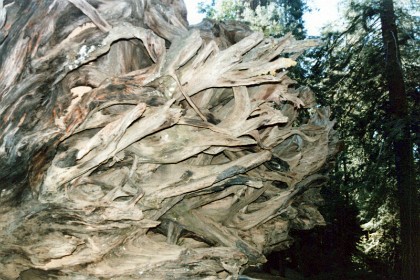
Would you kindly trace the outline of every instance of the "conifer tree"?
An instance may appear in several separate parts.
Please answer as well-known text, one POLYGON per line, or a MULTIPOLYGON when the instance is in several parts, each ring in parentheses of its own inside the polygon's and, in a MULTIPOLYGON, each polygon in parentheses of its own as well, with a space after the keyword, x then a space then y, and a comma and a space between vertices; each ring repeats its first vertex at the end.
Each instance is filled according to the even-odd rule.
POLYGON ((418 197, 413 155, 413 146, 410 133, 409 110, 402 67, 400 56, 398 35, 393 2, 392 0, 382 0, 380 17, 381 21, 383 42, 385 53, 386 77, 389 93, 389 101, 388 114, 392 121, 392 129, 394 137, 392 139, 395 157, 396 174, 398 191, 398 200, 400 211, 401 238, 402 250, 402 280, 412 280, 417 279, 420 275, 420 229, 418 203, 418 197))

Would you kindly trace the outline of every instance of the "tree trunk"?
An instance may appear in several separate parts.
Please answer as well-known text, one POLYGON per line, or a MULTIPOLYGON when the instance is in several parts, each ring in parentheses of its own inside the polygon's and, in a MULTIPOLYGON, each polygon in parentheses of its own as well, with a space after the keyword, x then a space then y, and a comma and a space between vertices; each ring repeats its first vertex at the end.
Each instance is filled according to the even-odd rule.
POLYGON ((187 24, 185 5, 181 0, 132 0, 0 1, 0 279, 32 279, 39 273, 61 279, 138 279, 237 278, 244 268, 265 262, 265 254, 286 248, 291 242, 289 229, 309 229, 324 222, 316 207, 319 202, 319 187, 326 183, 326 170, 337 151, 337 141, 328 109, 316 106, 312 92, 306 87, 298 88, 286 74, 299 53, 315 44, 311 41, 297 41, 289 35, 279 39, 266 38, 241 24, 206 21, 192 28, 187 24))
POLYGON ((383 40, 386 57, 386 74, 389 90, 389 98, 390 102, 389 111, 390 118, 393 124, 392 129, 394 151, 395 151, 395 160, 400 211, 401 236, 402 252, 402 279, 407 280, 412 280, 417 279, 420 275, 420 228, 418 205, 418 197, 416 180, 416 176, 414 171, 413 148, 410 132, 410 123, 408 115, 408 104, 406 95, 403 75, 399 53, 398 40, 394 9, 392 0, 382 0, 381 19, 383 40))

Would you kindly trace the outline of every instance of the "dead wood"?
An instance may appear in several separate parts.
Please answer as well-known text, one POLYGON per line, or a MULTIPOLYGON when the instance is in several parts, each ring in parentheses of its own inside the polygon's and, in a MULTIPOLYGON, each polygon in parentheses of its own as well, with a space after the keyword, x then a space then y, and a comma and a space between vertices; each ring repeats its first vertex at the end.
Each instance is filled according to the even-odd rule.
POLYGON ((304 50, 314 45, 314 41, 296 41, 290 34, 280 39, 266 38, 237 22, 220 23, 207 20, 196 26, 188 26, 183 1, 155 0, 93 1, 79 0, 57 1, 1 1, 0 6, 0 254, 0 279, 26 278, 39 272, 61 279, 74 279, 78 276, 88 279, 185 279, 190 277, 212 279, 236 278, 246 267, 263 263, 269 251, 285 249, 291 242, 290 229, 309 229, 324 222, 316 207, 319 202, 319 188, 327 182, 327 167, 337 151, 337 140, 328 109, 317 106, 312 92, 306 87, 298 87, 287 75, 287 69, 295 65, 295 59, 304 50))

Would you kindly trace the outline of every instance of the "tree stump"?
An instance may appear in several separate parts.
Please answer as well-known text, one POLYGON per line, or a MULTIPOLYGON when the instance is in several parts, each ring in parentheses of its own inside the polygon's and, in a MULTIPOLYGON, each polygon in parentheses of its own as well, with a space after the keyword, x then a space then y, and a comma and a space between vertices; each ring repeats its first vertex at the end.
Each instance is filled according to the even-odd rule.
POLYGON ((315 206, 320 203, 319 188, 326 184, 328 167, 337 151, 338 142, 328 108, 319 108, 309 87, 299 87, 287 75, 287 69, 295 65, 296 57, 317 42, 295 40, 290 34, 278 39, 266 38, 237 22, 217 22, 206 20, 195 26, 188 25, 184 3, 180 0, 129 0, 7 1, 0 0, 0 15, 0 279, 14 279, 40 273, 61 279, 177 279, 197 278, 216 279, 236 278, 247 267, 264 263, 266 253, 287 248, 292 241, 289 229, 308 229, 325 222, 315 206))

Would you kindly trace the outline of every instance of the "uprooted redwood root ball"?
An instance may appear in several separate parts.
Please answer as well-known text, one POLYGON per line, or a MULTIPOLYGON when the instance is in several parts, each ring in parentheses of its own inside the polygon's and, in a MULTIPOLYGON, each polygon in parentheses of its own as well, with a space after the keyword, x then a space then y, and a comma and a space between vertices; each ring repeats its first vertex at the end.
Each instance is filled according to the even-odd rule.
POLYGON ((287 69, 294 66, 296 57, 316 42, 296 41, 290 34, 278 39, 266 38, 237 22, 220 23, 207 20, 196 26, 188 26, 183 1, 157 0, 92 1, 80 0, 56 1, 26 1, 6 1, 0 11, 0 120, 0 228, 0 279, 13 279, 38 272, 60 279, 175 279, 197 278, 216 279, 236 278, 245 268, 264 263, 267 253, 287 248, 293 240, 288 234, 291 229, 308 229, 325 222, 315 206, 320 203, 319 188, 327 182, 328 164, 334 159, 338 142, 328 108, 319 108, 309 87, 300 87, 287 76, 287 69))

